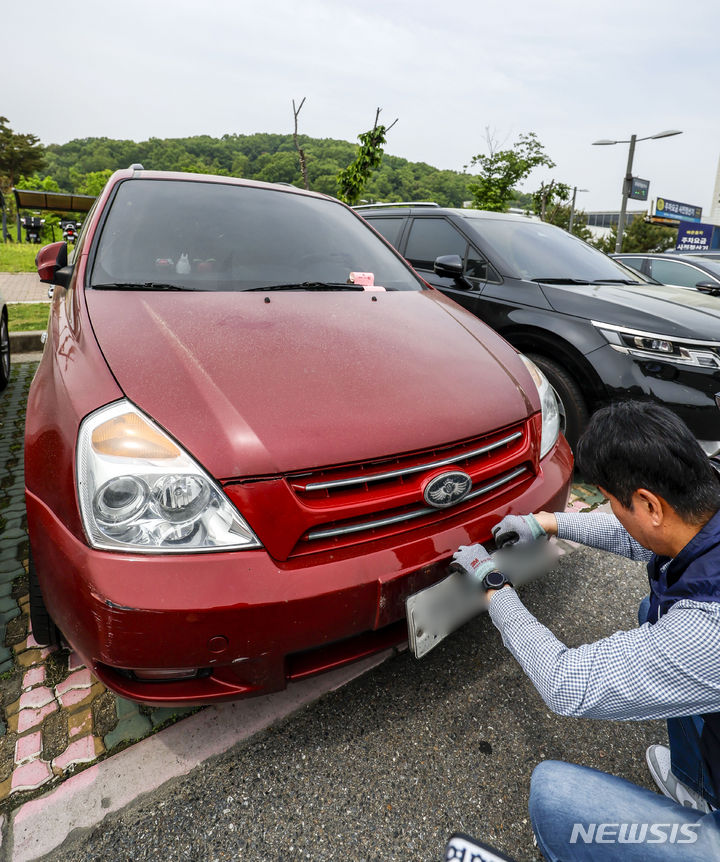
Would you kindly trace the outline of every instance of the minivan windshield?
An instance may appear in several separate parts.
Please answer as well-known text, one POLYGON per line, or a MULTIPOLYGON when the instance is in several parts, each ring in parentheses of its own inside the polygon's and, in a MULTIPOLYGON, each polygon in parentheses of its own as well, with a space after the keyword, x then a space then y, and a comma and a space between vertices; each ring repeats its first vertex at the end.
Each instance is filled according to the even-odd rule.
POLYGON ((467 218, 481 239, 483 246, 495 264, 504 263, 504 275, 539 281, 562 283, 642 283, 644 279, 627 268, 620 266, 606 255, 558 227, 534 220, 521 220, 478 217, 467 218))
POLYGON ((421 290, 423 284, 359 217, 335 201, 286 191, 217 182, 150 178, 128 180, 119 185, 102 229, 94 257, 90 286, 107 289, 210 290, 315 289, 362 289, 348 283, 352 273, 371 273, 374 285, 390 290, 421 290))

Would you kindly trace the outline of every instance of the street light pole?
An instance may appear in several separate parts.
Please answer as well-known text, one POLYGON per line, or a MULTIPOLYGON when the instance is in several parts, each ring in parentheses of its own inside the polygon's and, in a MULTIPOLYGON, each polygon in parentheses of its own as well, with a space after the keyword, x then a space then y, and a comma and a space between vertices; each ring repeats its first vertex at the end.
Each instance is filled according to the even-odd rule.
POLYGON ((621 208, 618 221, 617 234, 615 253, 620 253, 622 249, 622 241, 624 230, 627 207, 627 203, 630 192, 632 180, 632 167, 634 156, 635 146, 637 138, 635 134, 631 135, 626 172, 623 185, 623 190, 621 208))
POLYGON ((568 231, 571 235, 574 221, 576 198, 577 191, 584 192, 590 191, 587 189, 579 189, 576 185, 573 189, 573 193, 570 211, 568 231))
POLYGON ((627 207, 627 202, 630 195, 632 182, 632 167, 636 142, 651 139, 657 139, 682 134, 681 130, 667 130, 653 135, 639 138, 634 133, 629 140, 600 140, 593 142, 593 145, 612 145, 620 143, 629 143, 629 149, 626 173, 623 183, 622 198, 621 208, 618 221, 617 236, 615 252, 620 253, 622 249, 622 243, 627 207))

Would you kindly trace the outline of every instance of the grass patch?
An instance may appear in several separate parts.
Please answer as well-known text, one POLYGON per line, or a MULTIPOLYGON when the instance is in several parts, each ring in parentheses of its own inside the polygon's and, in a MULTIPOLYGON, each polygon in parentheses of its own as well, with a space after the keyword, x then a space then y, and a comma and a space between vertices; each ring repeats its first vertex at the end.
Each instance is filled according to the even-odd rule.
POLYGON ((36 272, 35 258, 42 245, 25 243, 4 243, 0 242, 0 271, 5 272, 36 272))
POLYGON ((43 330, 47 329, 50 306, 50 302, 40 302, 38 303, 8 303, 8 328, 10 332, 21 332, 43 330))

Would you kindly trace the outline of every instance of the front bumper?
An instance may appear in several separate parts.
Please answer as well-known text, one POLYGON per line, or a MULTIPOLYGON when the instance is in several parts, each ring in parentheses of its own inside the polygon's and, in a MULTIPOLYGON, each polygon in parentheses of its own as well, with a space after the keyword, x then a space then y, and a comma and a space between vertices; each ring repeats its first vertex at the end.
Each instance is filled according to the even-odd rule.
POLYGON ((716 368, 683 365, 667 361, 640 359, 618 351, 609 344, 590 353, 586 356, 605 385, 608 396, 612 399, 651 399, 666 406, 682 418, 708 455, 714 454, 720 446, 720 417, 715 398, 716 393, 720 392, 720 371, 716 368))
POLYGON ((73 648, 104 684, 124 697, 155 706, 177 707, 223 701, 280 690, 291 680, 327 670, 406 641, 405 602, 407 596, 444 577, 450 557, 459 545, 490 540, 492 526, 507 513, 565 509, 572 470, 572 456, 561 437, 532 483, 520 495, 499 500, 494 511, 454 525, 450 520, 440 532, 416 530, 403 535, 393 546, 376 549, 369 542, 363 554, 341 550, 318 566, 305 559, 279 564, 263 550, 170 556, 147 556, 94 550, 76 538, 34 494, 26 493, 30 539, 36 569, 47 608, 73 648), (133 670, 199 668, 200 678, 160 682, 135 679, 133 670))

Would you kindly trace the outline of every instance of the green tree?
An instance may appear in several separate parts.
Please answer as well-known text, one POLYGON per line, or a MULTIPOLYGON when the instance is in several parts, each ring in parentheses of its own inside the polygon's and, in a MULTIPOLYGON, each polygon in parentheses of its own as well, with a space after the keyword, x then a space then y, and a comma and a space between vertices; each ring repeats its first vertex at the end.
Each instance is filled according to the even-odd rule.
POLYGON ((497 150, 490 134, 486 129, 489 155, 476 155, 471 159, 470 167, 476 170, 477 174, 469 184, 474 206, 481 209, 502 212, 507 211, 514 196, 515 186, 523 180, 538 166, 555 167, 555 163, 550 159, 535 133, 521 134, 511 149, 497 150))
MULTIPOLYGON (((641 217, 636 217, 623 229, 622 252, 630 253, 635 252, 660 253, 674 247, 677 240, 677 228, 668 227, 650 222, 641 217)), ((613 226, 609 235, 594 242, 595 246, 606 253, 613 253, 616 247, 617 235, 617 227, 613 226)))
MULTIPOLYGON (((168 139, 154 138, 141 142, 103 138, 78 139, 62 144, 51 144, 46 149, 46 166, 39 174, 53 176, 63 192, 93 191, 87 184, 105 171, 111 172, 138 162, 151 170, 190 170, 256 179, 260 178, 303 185, 303 180, 292 135, 257 133, 250 135, 226 135, 221 138, 212 138, 206 135, 168 139)), ((455 171, 441 171, 428 164, 411 162, 400 157, 383 154, 381 166, 374 171, 364 187, 361 198, 386 202, 427 198, 444 205, 460 207, 471 197, 468 188, 469 174, 455 171)), ((298 142, 306 155, 309 187, 314 190, 330 195, 337 195, 337 174, 355 159, 358 146, 348 141, 312 138, 299 134, 298 142)))
POLYGON ((9 121, 6 117, 0 116, 0 180, 5 189, 9 190, 22 175, 29 175, 43 167, 45 160, 43 147, 40 143, 39 138, 32 134, 15 133, 8 125, 9 121))
MULTIPOLYGON (((572 234, 589 243, 593 242, 593 235, 587 226, 587 215, 582 211, 576 209, 573 216, 573 223, 572 234)), ((566 230, 569 228, 570 211, 570 204, 554 206, 553 211, 545 220, 566 230)))
POLYGON ((381 109, 377 108, 374 126, 370 131, 363 133, 358 136, 361 145, 353 162, 339 172, 337 177, 338 193, 339 199, 351 205, 358 202, 365 186, 374 171, 380 167, 387 133, 397 121, 396 119, 390 126, 378 125, 379 116, 381 109))
POLYGON ((568 200, 570 196, 570 187, 566 184, 558 182, 553 179, 548 183, 542 182, 540 188, 533 194, 532 198, 534 211, 540 216, 541 220, 557 224, 555 220, 558 211, 568 200))
POLYGON ((79 194, 91 195, 97 197, 101 192, 113 172, 109 169, 98 171, 90 172, 79 178, 75 186, 75 191, 79 194))

